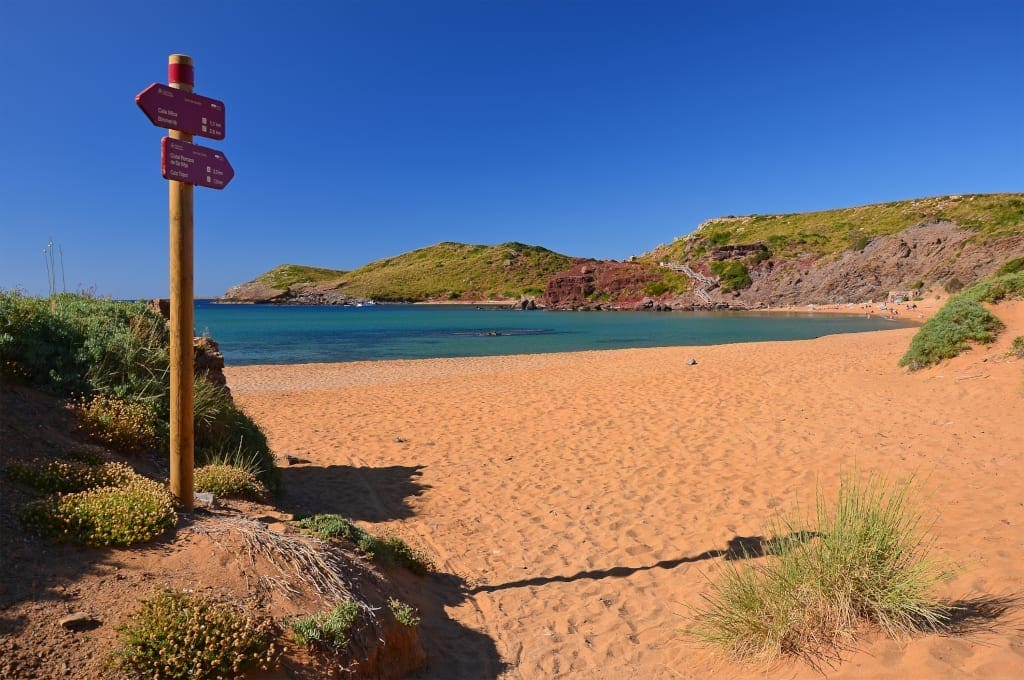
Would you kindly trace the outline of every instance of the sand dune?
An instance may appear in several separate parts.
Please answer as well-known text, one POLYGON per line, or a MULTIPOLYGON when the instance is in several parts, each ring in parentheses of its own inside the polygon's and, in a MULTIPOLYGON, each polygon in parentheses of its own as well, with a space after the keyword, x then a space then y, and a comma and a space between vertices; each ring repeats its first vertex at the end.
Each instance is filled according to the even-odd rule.
MULTIPOLYGON (((444 574, 423 581, 424 636, 430 657, 424 677, 595 678, 765 677, 764 669, 739 668, 718 662, 683 633, 689 612, 737 546, 755 546, 774 512, 813 503, 816 486, 833 495, 843 470, 879 471, 899 480, 916 473, 928 507, 938 513, 936 553, 965 567, 941 592, 949 598, 1024 593, 1024 425, 1024 363, 1004 357, 1010 338, 1024 333, 1024 305, 1017 303, 996 308, 1009 327, 1000 342, 932 369, 909 375, 895 364, 915 331, 906 329, 802 341, 488 358, 229 368, 228 381, 239 402, 267 430, 272 448, 311 460, 286 470, 287 504, 296 510, 337 512, 397 532, 431 552, 444 574)), ((927 636, 899 642, 871 637, 826 675, 838 678, 905 678, 1018 677, 1024 673, 1022 618, 1012 612, 995 621, 994 630, 961 637, 927 636)), ((821 677, 795 662, 768 670, 767 677, 821 677)))

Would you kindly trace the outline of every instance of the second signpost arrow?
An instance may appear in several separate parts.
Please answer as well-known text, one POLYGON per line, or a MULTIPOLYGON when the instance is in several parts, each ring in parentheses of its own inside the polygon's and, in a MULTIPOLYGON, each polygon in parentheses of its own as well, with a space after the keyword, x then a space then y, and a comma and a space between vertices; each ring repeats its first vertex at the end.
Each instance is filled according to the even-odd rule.
POLYGON ((163 136, 161 147, 161 169, 164 178, 216 189, 223 189, 234 176, 234 171, 224 154, 214 149, 163 136))

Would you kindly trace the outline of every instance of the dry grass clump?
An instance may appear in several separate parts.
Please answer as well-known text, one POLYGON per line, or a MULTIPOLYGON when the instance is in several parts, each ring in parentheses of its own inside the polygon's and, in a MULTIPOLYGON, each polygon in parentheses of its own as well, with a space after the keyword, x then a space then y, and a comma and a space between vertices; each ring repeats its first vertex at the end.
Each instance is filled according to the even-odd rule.
POLYGON ((433 570, 434 566, 428 555, 421 550, 410 546, 400 537, 392 535, 375 536, 341 516, 334 514, 319 514, 296 521, 296 525, 324 540, 332 538, 343 538, 353 543, 368 557, 392 566, 402 566, 419 575, 424 575, 433 570))
POLYGON ((273 642, 273 624, 268 620, 256 618, 231 605, 215 602, 206 597, 173 592, 162 592, 144 601, 129 623, 120 629, 119 644, 111 659, 112 667, 133 677, 144 677, 158 679, 191 679, 240 678, 249 669, 268 669, 275 666, 280 653, 273 642))
POLYGON ((162 484, 133 473, 132 477, 119 486, 102 486, 75 493, 54 497, 31 504, 22 512, 22 521, 26 527, 58 540, 68 540, 90 546, 128 546, 153 539, 174 526, 176 517, 174 499, 162 484))
POLYGON ((783 521, 776 527, 778 535, 798 536, 808 539, 780 541, 776 554, 768 556, 763 563, 728 563, 723 577, 705 597, 705 607, 696 613, 696 626, 690 631, 734 658, 771 662, 786 654, 811 660, 832 655, 853 643, 857 628, 866 621, 878 625, 886 634, 896 637, 927 629, 936 629, 949 619, 951 609, 930 595, 932 588, 951 574, 928 558, 931 542, 908 498, 908 483, 891 486, 873 475, 864 480, 854 475, 843 479, 837 501, 830 507, 819 494, 816 511, 818 531, 806 532, 793 521, 783 521))
POLYGON ((91 488, 123 485, 137 475, 128 465, 116 462, 97 464, 72 460, 74 461, 55 461, 47 463, 37 462, 22 464, 13 464, 6 469, 7 476, 12 480, 32 487, 40 491, 50 493, 69 493, 83 491, 91 488))
POLYGON ((266 496, 266 489, 256 476, 249 471, 242 468, 229 465, 207 465, 194 470, 194 485, 196 491, 212 493, 217 496, 259 500, 266 496))
POLYGON ((335 608, 327 612, 320 612, 298 618, 291 622, 291 629, 296 642, 303 645, 315 643, 334 648, 338 650, 345 648, 349 643, 351 630, 358 617, 360 608, 357 602, 352 599, 344 599, 335 608))
POLYGON ((94 439, 119 451, 126 452, 135 452, 148 450, 155 447, 159 442, 158 429, 158 414, 155 406, 148 402, 122 399, 103 395, 97 395, 79 403, 78 410, 82 428, 94 439))

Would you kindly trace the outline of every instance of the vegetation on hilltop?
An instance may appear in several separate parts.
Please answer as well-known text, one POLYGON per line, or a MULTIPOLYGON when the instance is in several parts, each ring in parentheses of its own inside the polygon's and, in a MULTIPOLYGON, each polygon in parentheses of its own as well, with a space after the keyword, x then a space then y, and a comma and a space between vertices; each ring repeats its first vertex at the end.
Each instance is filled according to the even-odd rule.
POLYGON ((339 281, 348 271, 291 264, 283 264, 259 276, 255 281, 277 290, 285 290, 294 285, 314 285, 339 281))
POLYGON ((293 265, 282 265, 258 277, 249 284, 283 291, 292 286, 307 288, 314 286, 319 290, 353 299, 367 299, 396 302, 517 299, 523 296, 538 296, 542 294, 549 278, 572 264, 573 258, 540 247, 513 242, 493 246, 443 242, 437 244, 373 262, 350 272, 293 265))
POLYGON ((737 244, 766 243, 774 257, 829 256, 851 249, 862 250, 874 237, 894 234, 913 225, 929 221, 948 221, 977 232, 981 238, 988 240, 1020 233, 1024 230, 1024 194, 1010 193, 934 197, 908 200, 823 211, 776 215, 728 216, 707 220, 692 234, 678 238, 668 245, 661 245, 641 258, 652 261, 685 261, 702 256, 713 247, 737 244))
POLYGON ((443 242, 438 244, 374 262, 350 272, 343 285, 350 294, 386 301, 413 301, 433 299, 504 299, 543 294, 548 278, 572 264, 573 258, 539 247, 513 242, 492 246, 443 242))

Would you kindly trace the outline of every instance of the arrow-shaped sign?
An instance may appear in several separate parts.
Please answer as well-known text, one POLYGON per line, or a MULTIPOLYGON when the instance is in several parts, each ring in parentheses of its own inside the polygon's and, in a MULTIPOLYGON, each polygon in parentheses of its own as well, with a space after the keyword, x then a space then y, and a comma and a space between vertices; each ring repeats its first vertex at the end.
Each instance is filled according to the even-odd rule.
POLYGON ((164 178, 216 189, 223 189, 233 178, 234 172, 225 155, 218 150, 163 136, 161 164, 162 172, 164 178))
POLYGON ((225 107, 223 102, 157 83, 153 83, 136 96, 136 103, 154 125, 221 141, 225 136, 225 107))

